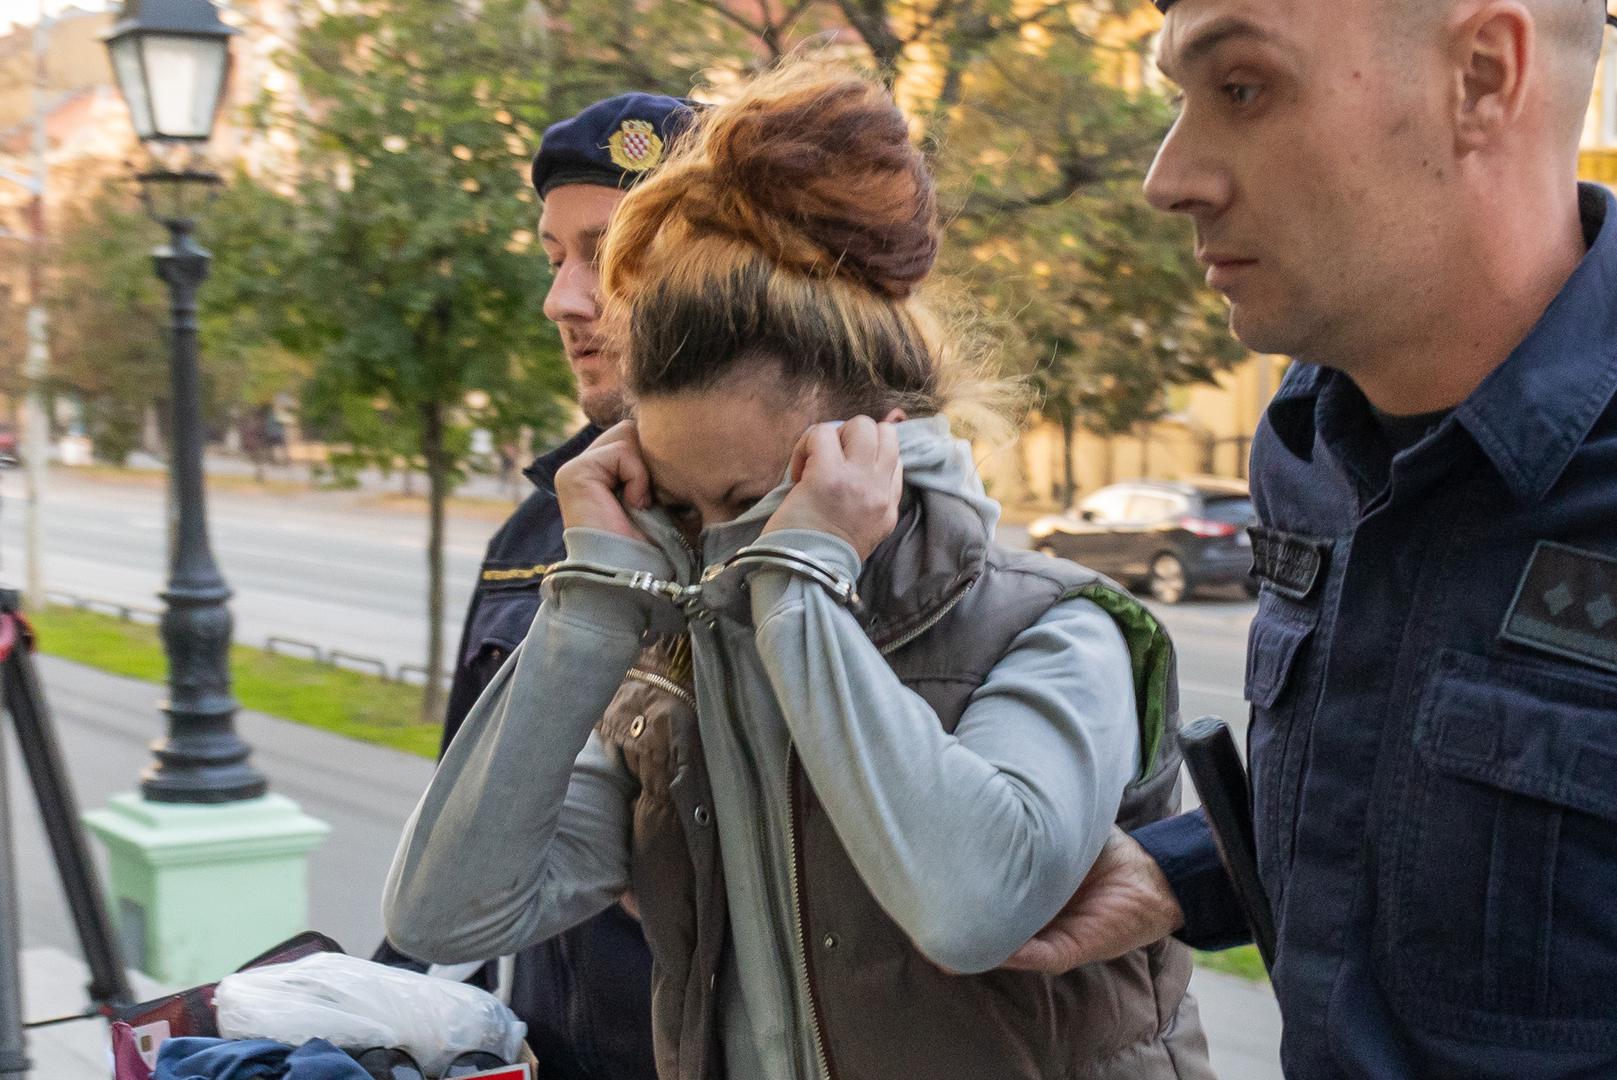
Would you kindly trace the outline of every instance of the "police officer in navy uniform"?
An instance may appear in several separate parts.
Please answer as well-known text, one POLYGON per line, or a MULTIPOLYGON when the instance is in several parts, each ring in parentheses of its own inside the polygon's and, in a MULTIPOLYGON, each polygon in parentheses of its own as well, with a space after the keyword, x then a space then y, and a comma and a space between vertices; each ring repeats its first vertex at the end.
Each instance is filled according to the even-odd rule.
MULTIPOLYGON (((1578 152, 1606 18, 1598 0, 1158 0, 1168 11, 1159 60, 1185 97, 1145 187, 1154 206, 1191 217, 1211 285, 1229 298, 1233 330, 1255 350, 1296 357, 1256 437, 1252 457, 1259 606, 1251 628, 1245 693, 1253 706, 1248 744, 1259 869, 1279 930, 1273 983, 1284 1019, 1282 1065, 1297 1080, 1563 1080, 1617 1077, 1617 203, 1604 187, 1577 184, 1578 152)), ((1114 837, 1072 904, 1012 962, 1049 971, 1099 959, 1169 932, 1205 949, 1237 944, 1248 932, 1200 812, 1114 837)))
MULTIPOLYGON (((657 165, 693 115, 688 103, 658 95, 631 93, 604 100, 547 129, 532 168, 532 181, 544 204, 539 233, 554 276, 543 311, 557 325, 588 423, 564 443, 536 459, 524 472, 535 488, 490 541, 467 614, 446 714, 443 747, 447 748, 476 699, 526 633, 540 602, 539 584, 547 565, 563 557, 562 520, 553 486, 554 474, 625 414, 616 361, 599 332, 596 253, 613 211, 631 185, 657 165)), ((528 1040, 540 1062, 539 1080, 655 1080, 650 1023, 651 959, 636 919, 620 904, 569 932, 518 953, 510 973, 511 1007, 528 1025, 528 1040)), ((410 960, 384 944, 378 959, 406 963, 410 960)), ((492 984, 498 964, 489 963, 476 979, 492 984)))

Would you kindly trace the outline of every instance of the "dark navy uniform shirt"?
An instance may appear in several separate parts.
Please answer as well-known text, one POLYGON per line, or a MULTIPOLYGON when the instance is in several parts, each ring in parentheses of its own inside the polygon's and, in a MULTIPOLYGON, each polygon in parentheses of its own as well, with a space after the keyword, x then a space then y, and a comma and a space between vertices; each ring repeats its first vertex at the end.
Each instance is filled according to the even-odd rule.
MULTIPOLYGON (((517 953, 511 986, 511 1007, 528 1026, 528 1040, 541 1064, 535 1080, 655 1080, 650 1017, 651 957, 638 923, 616 905, 578 927, 517 953)), ((602 432, 591 424, 524 470, 535 488, 490 541, 466 618, 446 713, 443 746, 447 747, 482 691, 513 649, 525 638, 539 606, 541 578, 549 564, 564 557, 562 518, 553 485, 556 471, 585 450, 602 432)), ((376 959, 397 963, 406 959, 386 945, 376 959)), ((489 983, 487 970, 478 981, 489 983)))
POLYGON ((535 488, 488 542, 478 581, 467 612, 448 702, 442 747, 446 749, 485 686, 491 681, 506 657, 525 638, 538 607, 541 579, 549 564, 564 557, 563 524, 554 488, 555 473, 589 447, 603 430, 589 424, 564 443, 537 458, 523 473, 535 488))
MULTIPOLYGON (((1246 692, 1253 709, 1249 748, 1260 869, 1280 931, 1274 984, 1284 1018, 1283 1061, 1288 1077, 1507 1080, 1617 1078, 1617 389, 1617 227, 1610 193, 1590 186, 1579 193, 1590 251, 1530 335, 1472 395, 1416 442, 1395 454, 1363 395, 1342 373, 1296 364, 1284 382, 1253 445, 1252 481, 1268 564, 1250 634, 1246 692)), ((1184 815, 1136 834, 1163 866, 1188 914, 1185 938, 1198 946, 1226 946, 1245 934, 1200 815, 1184 815)))

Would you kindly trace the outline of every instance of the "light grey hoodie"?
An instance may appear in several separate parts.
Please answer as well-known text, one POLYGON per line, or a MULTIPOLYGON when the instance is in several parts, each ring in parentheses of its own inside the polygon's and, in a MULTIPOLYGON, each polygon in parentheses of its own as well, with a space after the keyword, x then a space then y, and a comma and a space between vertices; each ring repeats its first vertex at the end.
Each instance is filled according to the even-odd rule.
MULTIPOLYGON (((818 584, 767 566, 750 578, 752 619, 690 624, 699 724, 713 796, 732 929, 718 987, 728 1074, 748 1080, 810 1080, 824 1073, 814 1045, 790 883, 788 753, 793 746, 844 847, 876 900, 927 957, 946 969, 968 973, 993 969, 1048 922, 1078 887, 1108 834, 1126 784, 1140 769, 1138 722, 1126 645, 1112 619, 1088 600, 1065 600, 1017 637, 949 735, 923 700, 903 685, 851 615, 818 584)), ((554 935, 604 909, 627 889, 633 779, 592 731, 639 651, 658 601, 612 585, 573 581, 551 585, 528 634, 469 714, 405 831, 387 882, 383 913, 389 937, 403 952, 446 964, 500 955, 554 935)), ((741 518, 704 530, 694 555, 660 512, 632 515, 652 545, 591 529, 567 530, 568 557, 687 583, 755 539, 790 487, 783 484, 741 518)), ((967 444, 952 437, 942 417, 899 424, 904 483, 954 496, 974 507, 991 537, 999 508, 982 490, 967 444)), ((857 580, 861 561, 841 539, 805 529, 770 533, 768 543, 797 549, 857 580)))

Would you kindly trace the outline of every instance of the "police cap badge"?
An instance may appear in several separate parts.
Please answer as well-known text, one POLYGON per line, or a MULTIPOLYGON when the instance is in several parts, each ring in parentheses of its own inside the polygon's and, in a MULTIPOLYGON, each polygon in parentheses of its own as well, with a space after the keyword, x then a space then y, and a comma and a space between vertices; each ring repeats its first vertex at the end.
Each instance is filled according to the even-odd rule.
POLYGON ((688 126, 695 114, 692 103, 660 95, 634 93, 615 96, 593 104, 575 116, 552 125, 544 133, 539 151, 533 161, 531 179, 541 197, 556 187, 568 184, 589 184, 612 187, 628 187, 661 161, 673 139, 688 126))
POLYGON ((625 171, 632 173, 642 172, 654 166, 661 160, 664 144, 651 123, 644 120, 629 119, 623 121, 619 129, 609 137, 608 146, 612 161, 625 171))

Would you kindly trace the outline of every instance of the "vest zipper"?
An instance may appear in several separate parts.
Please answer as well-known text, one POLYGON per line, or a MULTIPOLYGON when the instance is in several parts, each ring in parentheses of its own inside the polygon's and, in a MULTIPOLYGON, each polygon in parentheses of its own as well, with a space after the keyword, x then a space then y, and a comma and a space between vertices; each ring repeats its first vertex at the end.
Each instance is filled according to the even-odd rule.
MULTIPOLYGON (((796 810, 792 777, 792 763, 795 759, 795 751, 788 747, 788 874, 797 952, 792 958, 797 991, 808 1000, 816 1047, 819 1080, 833 1080, 824 1060, 823 1040, 818 1025, 817 1007, 812 998, 806 972, 805 935, 799 920, 797 899, 798 879, 796 831, 796 810)), ((693 628, 706 635, 711 647, 712 662, 718 669, 718 683, 721 688, 726 722, 731 728, 746 759, 747 770, 755 786, 762 791, 762 776, 737 719, 740 714, 734 699, 730 668, 716 628, 712 624, 703 625, 693 622, 693 628)), ((765 889, 772 912, 778 910, 781 902, 774 874, 765 874, 765 889)), ((762 829, 760 840, 765 849, 766 863, 772 863, 777 853, 772 848, 767 829, 762 829)), ((794 1067, 801 1057, 801 1048, 794 1039, 792 1054, 794 1067)), ((787 952, 791 952, 791 941, 779 943, 787 952)), ((778 925, 771 919, 774 935, 778 941, 778 925)))
POLYGON ((797 761, 795 746, 788 746, 788 860, 796 941, 798 949, 796 960, 801 992, 807 1002, 820 1080, 832 1080, 833 1076, 822 1030, 818 1001, 809 971, 807 936, 805 908, 801 894, 801 851, 797 840, 799 793, 797 761))
POLYGON ((918 626, 896 639, 879 646, 879 652, 885 657, 917 639, 936 625, 963 600, 975 585, 978 579, 972 578, 918 626))
POLYGON ((694 694, 673 681, 657 673, 643 671, 639 669, 630 669, 627 674, 628 678, 644 682, 657 687, 667 692, 686 704, 693 710, 698 708, 694 694))
MULTIPOLYGON (((802 896, 802 854, 798 839, 799 775, 795 745, 788 749, 788 860, 797 950, 797 971, 801 992, 807 1002, 820 1080, 833 1080, 834 1075, 826 1048, 817 995, 810 975, 805 903, 802 896)), ((881 647, 880 652, 885 656, 919 637, 938 623, 965 598, 978 579, 972 578, 918 626, 898 639, 881 647)))

